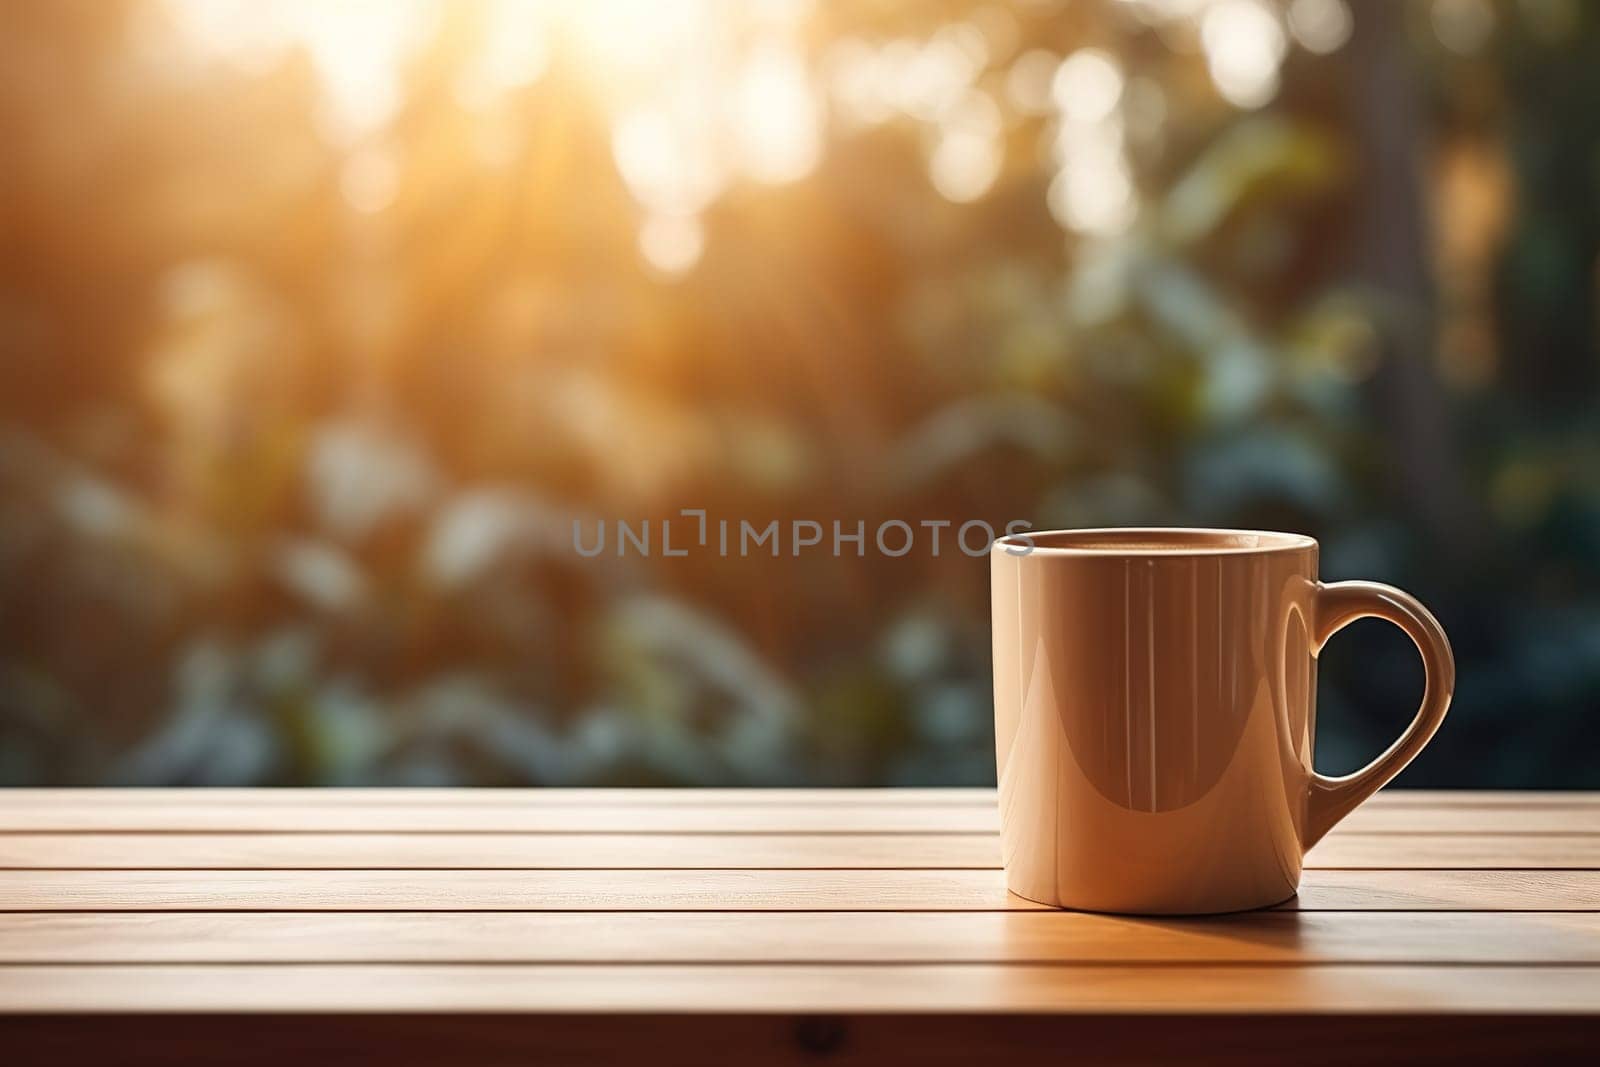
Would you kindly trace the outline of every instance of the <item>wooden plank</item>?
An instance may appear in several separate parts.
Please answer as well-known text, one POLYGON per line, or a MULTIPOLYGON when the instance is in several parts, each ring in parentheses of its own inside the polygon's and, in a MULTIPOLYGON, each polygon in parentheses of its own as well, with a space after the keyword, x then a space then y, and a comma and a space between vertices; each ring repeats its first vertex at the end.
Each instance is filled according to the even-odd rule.
POLYGON ((1593 913, 1256 913, 1220 917, 1155 920, 1054 911, 958 913, 778 912, 460 913, 0 914, 0 965, 26 963, 557 963, 1187 963, 1600 964, 1600 915, 1593 913))
MULTIPOLYGON (((1496 834, 1359 834, 1337 828, 1305 856, 1306 868, 1399 869, 1455 868, 1600 869, 1600 834, 1561 834, 1539 835, 1496 834)), ((7 851, 5 839, 0 837, 0 857, 7 851)))
MULTIPOLYGON (((584 872, 439 870, 122 871, 111 877, 100 871, 0 871, 0 911, 222 910, 398 911, 581 910, 621 911, 678 906, 701 911, 752 907, 751 901, 781 899, 812 908, 856 908, 869 894, 859 882, 835 899, 832 887, 852 885, 845 871, 830 871, 826 879, 791 881, 779 889, 772 872, 641 871, 628 878, 615 871, 584 872), (735 885, 728 899, 715 894, 735 885), (663 900, 689 901, 675 906, 663 900)), ((1299 896, 1281 906, 1287 910, 1575 911, 1600 909, 1600 871, 1306 871, 1299 896)), ((917 892, 936 910, 949 909, 943 894, 957 872, 937 872, 940 877, 927 884, 905 878, 891 910, 912 907, 917 892)), ((1011 897, 1000 898, 1001 874, 985 871, 966 884, 967 899, 991 901, 994 908, 1030 907, 1011 897)), ((876 889, 894 883, 894 871, 867 871, 864 883, 876 889)))
POLYGON ((1316 870, 1303 873, 1301 889, 1296 898, 1279 907, 1288 910, 1407 910, 1430 911, 1469 910, 1592 910, 1600 908, 1600 871, 1411 870, 1316 870))
MULTIPOLYGON (((237 885, 239 907, 279 908, 296 899, 313 908, 330 899, 362 900, 361 907, 388 907, 387 901, 459 910, 498 905, 522 910, 665 911, 730 911, 739 910, 978 911, 1046 908, 1008 893, 999 870, 862 870, 840 869, 758 870, 540 870, 511 873, 384 870, 370 880, 346 871, 306 871, 298 882, 282 880, 284 872, 265 872, 263 878, 246 877, 252 891, 237 885), (316 885, 333 886, 336 897, 317 897, 316 885)), ((139 884, 145 873, 117 874, 106 881, 108 885, 128 884, 143 902, 183 903, 162 894, 164 888, 194 886, 190 900, 212 906, 221 887, 195 883, 190 875, 173 872, 164 882, 139 884)), ((23 897, 21 885, 13 885, 13 901, 45 909, 71 908, 81 895, 58 884, 23 897)))
MULTIPOLYGON (((331 801, 286 804, 212 803, 200 795, 162 802, 120 803, 101 799, 18 802, 0 798, 0 832, 84 832, 511 833, 998 833, 998 811, 987 805, 896 805, 801 804, 715 805, 537 804, 427 803, 353 804, 331 801)), ((1369 806, 1358 809, 1340 827, 1348 833, 1600 833, 1600 806, 1555 803, 1524 807, 1408 806, 1369 806)))
MULTIPOLYGON (((993 870, 1000 866, 998 839, 981 835, 684 835, 354 835, 254 834, 232 835, 12 835, 0 835, 0 868, 185 869, 573 869, 606 868, 645 869, 732 868, 736 869, 887 868, 993 870)), ((1471 868, 1600 869, 1600 835, 1460 835, 1351 835, 1335 833, 1308 857, 1307 868, 1396 869, 1471 868)))
POLYGON ((1557 803, 1522 805, 1473 806, 1457 803, 1436 805, 1363 805, 1341 822, 1338 828, 1348 833, 1504 833, 1524 835, 1550 833, 1600 833, 1600 808, 1588 803, 1557 803))
POLYGON ((485 833, 963 833, 998 834, 998 813, 987 807, 956 805, 753 805, 749 807, 668 805, 657 808, 631 805, 500 805, 466 804, 428 805, 316 804, 258 806, 253 804, 207 805, 202 799, 124 806, 105 801, 12 808, 0 807, 0 832, 118 832, 485 833))
MULTIPOLYGON (((525 868, 550 856, 549 843, 514 834, 426 835, 261 834, 0 834, 0 868, 190 869, 195 868, 525 868)), ((1600 834, 1542 835, 1488 834, 1431 835, 1421 834, 1362 835, 1337 829, 1306 857, 1307 868, 1449 868, 1600 869, 1600 834)), ((952 847, 950 857, 989 867, 998 866, 999 845, 969 843, 952 847)))
POLYGON ((883 1012, 1070 1013, 1076 1012, 1295 1013, 1317 1012, 1547 1013, 1600 1011, 1600 968, 1583 966, 1540 967, 1337 965, 1332 966, 1178 965, 1011 966, 979 965, 250 965, 0 966, 0 1012, 428 1011, 433 1013, 531 1011, 871 1013, 883 1012))
POLYGON ((1417 790, 1388 788, 1377 793, 1365 803, 1382 807, 1444 806, 1478 808, 1555 806, 1600 808, 1600 791, 1568 790, 1487 790, 1469 789, 1447 790, 1417 790))
MULTIPOLYGON (((393 867, 396 856, 417 856, 408 866, 464 867, 495 866, 516 869, 632 868, 639 869, 734 868, 742 869, 815 868, 997 868, 1000 862, 998 837, 987 835, 589 835, 552 834, 446 835, 264 835, 252 844, 237 836, 219 844, 214 866, 238 866, 221 859, 276 848, 281 854, 319 860, 296 865, 322 867, 393 867)), ((0 836, 0 850, 28 847, 26 835, 0 836)), ((138 836, 137 842, 150 842, 150 836, 138 836)))

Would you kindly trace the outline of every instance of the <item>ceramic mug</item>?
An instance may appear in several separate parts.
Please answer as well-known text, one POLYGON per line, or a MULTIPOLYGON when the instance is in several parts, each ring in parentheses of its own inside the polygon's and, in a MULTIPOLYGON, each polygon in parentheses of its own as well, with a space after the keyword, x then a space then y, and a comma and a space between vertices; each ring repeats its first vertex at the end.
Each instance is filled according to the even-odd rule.
POLYGON ((1410 762, 1434 734, 1449 707, 1456 672, 1448 640, 1433 616, 1405 592, 1373 582, 1319 582, 1317 542, 1307 536, 1255 531, 1155 528, 1039 532, 1000 538, 991 549, 996 744, 1004 863, 1009 890, 1036 902, 1077 909, 1150 914, 1226 912, 1276 904, 1296 894, 1305 850, 1410 762), (1399 739, 1365 769, 1339 778, 1317 774, 1313 762, 1316 656, 1333 633, 1363 616, 1387 619, 1410 635, 1425 662, 1426 684, 1420 710, 1399 739))

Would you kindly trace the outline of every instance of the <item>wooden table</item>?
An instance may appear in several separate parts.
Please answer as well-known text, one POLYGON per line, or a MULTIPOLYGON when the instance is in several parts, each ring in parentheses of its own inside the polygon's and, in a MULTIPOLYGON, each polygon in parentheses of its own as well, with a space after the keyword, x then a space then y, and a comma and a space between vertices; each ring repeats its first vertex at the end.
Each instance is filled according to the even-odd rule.
POLYGON ((379 1055, 385 1063, 545 1062, 636 1057, 658 1063, 983 1062, 998 1052, 1038 1059, 1336 1061, 1382 1052, 1441 1061, 1593 1052, 1600 1026, 1600 794, 1386 792, 1358 811, 1311 854, 1301 896, 1275 910, 1217 918, 1153 920, 1051 911, 1006 894, 997 866, 996 809, 992 790, 812 791, 12 791, 0 793, 0 1035, 9 1062, 169 1062, 181 1053, 227 1063, 379 1055))

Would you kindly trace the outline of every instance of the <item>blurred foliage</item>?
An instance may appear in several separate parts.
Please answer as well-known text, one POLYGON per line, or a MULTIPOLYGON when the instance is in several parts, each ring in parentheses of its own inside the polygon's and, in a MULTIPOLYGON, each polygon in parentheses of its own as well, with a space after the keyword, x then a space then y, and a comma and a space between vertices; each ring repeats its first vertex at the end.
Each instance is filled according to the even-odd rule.
MULTIPOLYGON (((1309 22, 1344 4, 858 1, 782 15, 822 114, 820 148, 803 175, 765 174, 783 143, 677 217, 624 178, 622 78, 590 56, 552 48, 535 77, 484 102, 462 89, 494 39, 493 4, 446 4, 402 55, 392 112, 352 132, 328 118, 328 73, 311 47, 220 57, 186 39, 178 8, 148 0, 65 0, 0 9, 0 233, 0 781, 12 783, 379 784, 966 784, 992 781, 986 565, 961 555, 583 559, 571 549, 571 521, 666 519, 691 506, 731 520, 1031 519, 1037 528, 1126 524, 1222 525, 1303 530, 1323 540, 1323 576, 1392 580, 1437 608, 1462 670, 1453 717, 1403 781, 1415 785, 1600 787, 1600 423, 1594 413, 1600 200, 1600 13, 1576 2, 1356 4, 1348 43, 1309 22), (1115 147, 1133 185, 1124 201, 1062 178, 1091 133, 1028 101, 1026 73, 1087 49, 1116 58, 1115 147), (923 55, 971 58, 953 104, 895 104, 923 55), (896 75, 882 102, 862 97, 861 65, 896 75)), ((1350 770, 1387 745, 1418 697, 1421 668, 1399 634, 1362 623, 1323 656, 1320 764, 1350 770)), ((753 14, 718 45, 731 56, 770 45, 773 29, 753 14)), ((650 50, 653 39, 620 17, 605 30, 650 50)))

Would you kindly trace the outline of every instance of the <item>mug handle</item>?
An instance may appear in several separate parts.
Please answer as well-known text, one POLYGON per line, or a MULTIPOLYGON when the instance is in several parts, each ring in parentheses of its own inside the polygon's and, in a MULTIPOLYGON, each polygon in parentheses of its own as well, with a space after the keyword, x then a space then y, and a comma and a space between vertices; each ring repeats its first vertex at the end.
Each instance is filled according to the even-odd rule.
POLYGON ((1349 581, 1316 585, 1313 603, 1311 654, 1316 657, 1333 634, 1360 618, 1377 617, 1393 623, 1409 635, 1420 653, 1426 670, 1423 700, 1412 722, 1391 746, 1366 767, 1349 775, 1330 777, 1312 771, 1303 834, 1304 847, 1309 849, 1344 817, 1400 772, 1425 746, 1441 724, 1451 701, 1455 684, 1455 664, 1450 645, 1440 624, 1417 600, 1399 589, 1375 582, 1349 581))

